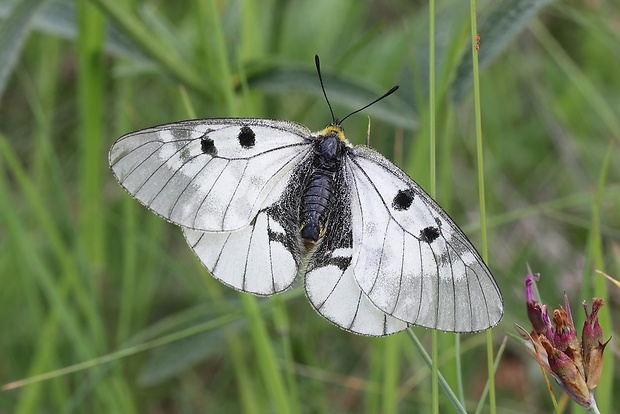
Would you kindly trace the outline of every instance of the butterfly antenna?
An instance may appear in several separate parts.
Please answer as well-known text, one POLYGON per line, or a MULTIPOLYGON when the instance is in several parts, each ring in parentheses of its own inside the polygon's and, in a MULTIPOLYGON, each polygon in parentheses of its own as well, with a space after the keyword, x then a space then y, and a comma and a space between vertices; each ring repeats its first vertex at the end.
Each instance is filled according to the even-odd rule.
POLYGON ((352 112, 343 118, 339 123, 340 124, 349 117, 369 107, 374 104, 390 95, 396 91, 399 87, 398 85, 395 85, 388 91, 381 96, 370 103, 359 109, 352 112))
POLYGON ((323 93, 329 108, 330 112, 332 116, 333 123, 336 124, 338 123, 334 115, 334 114, 333 110, 326 93, 322 77, 320 66, 320 61, 319 56, 315 54, 315 63, 319 78, 321 87, 323 93))

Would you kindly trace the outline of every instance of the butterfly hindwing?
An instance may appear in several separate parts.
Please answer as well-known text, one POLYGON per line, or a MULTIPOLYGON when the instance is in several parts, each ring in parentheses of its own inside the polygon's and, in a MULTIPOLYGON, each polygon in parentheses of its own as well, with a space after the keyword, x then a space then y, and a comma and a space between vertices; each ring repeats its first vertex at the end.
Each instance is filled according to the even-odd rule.
POLYGON ((287 241, 287 232, 268 209, 261 211, 248 226, 233 232, 205 232, 183 228, 186 240, 196 255, 213 276, 229 286, 241 291, 263 296, 271 295, 287 289, 293 282, 297 274, 300 258, 298 251, 287 241))
POLYGON ((147 207, 168 220, 183 227, 205 231, 234 231, 247 226, 257 215, 262 206, 274 203, 285 190, 288 178, 305 156, 310 146, 307 138, 311 132, 303 126, 292 122, 257 119, 210 119, 182 122, 146 129, 123 136, 115 143, 110 152, 110 165, 119 182, 134 197, 147 207))
POLYGON ((337 173, 333 192, 339 196, 334 198, 327 228, 321 242, 309 259, 304 283, 307 297, 317 312, 330 321, 344 329, 358 334, 380 336, 396 333, 407 328, 408 324, 389 315, 374 306, 355 280, 351 263, 353 255, 353 243, 351 227, 351 204, 350 191, 343 169, 337 173))
POLYGON ((503 311, 501 294, 490 272, 465 235, 443 210, 407 175, 377 152, 367 147, 355 147, 346 163, 347 178, 351 183, 351 223, 354 251, 352 266, 355 279, 364 293, 380 310, 408 323, 451 332, 475 332, 494 326, 501 319, 503 311))

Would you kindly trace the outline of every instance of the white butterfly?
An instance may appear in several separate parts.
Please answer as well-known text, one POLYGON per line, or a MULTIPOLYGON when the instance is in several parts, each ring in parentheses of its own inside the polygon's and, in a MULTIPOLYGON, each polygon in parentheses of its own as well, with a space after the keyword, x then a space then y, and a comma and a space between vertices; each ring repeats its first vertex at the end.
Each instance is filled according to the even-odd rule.
POLYGON ((302 125, 288 121, 232 118, 193 120, 158 126, 127 134, 116 141, 109 152, 110 166, 119 183, 142 204, 167 220, 182 227, 187 242, 203 264, 215 278, 240 291, 265 296, 288 289, 297 277, 304 277, 307 297, 319 314, 343 329, 359 334, 378 336, 388 335, 415 325, 452 332, 475 332, 495 326, 503 316, 503 300, 495 280, 475 249, 453 220, 406 173, 368 146, 351 146, 338 121, 315 133, 302 125))

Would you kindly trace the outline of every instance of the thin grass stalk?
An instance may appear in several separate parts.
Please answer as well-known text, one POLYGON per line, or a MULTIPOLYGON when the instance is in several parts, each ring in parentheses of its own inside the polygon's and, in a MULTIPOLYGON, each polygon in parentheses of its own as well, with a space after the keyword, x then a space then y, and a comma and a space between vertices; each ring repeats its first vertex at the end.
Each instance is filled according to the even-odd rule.
MULTIPOLYGON (((441 179, 436 190, 436 199, 446 211, 451 211, 452 199, 450 195, 452 191, 452 149, 452 141, 454 137, 453 106, 448 104, 451 81, 461 53, 461 39, 467 28, 467 21, 462 19, 459 13, 454 13, 448 37, 449 40, 442 55, 443 61, 435 81, 436 89, 435 119, 441 119, 438 128, 439 132, 435 132, 435 137, 439 137, 440 143, 438 168, 441 172, 441 179)), ((444 376, 450 384, 456 384, 461 404, 465 405, 464 393, 462 385, 462 369, 460 349, 461 336, 455 333, 452 338, 444 335, 440 352, 442 353, 452 345, 448 343, 449 338, 454 340, 454 364, 442 370, 444 376)))
MULTIPOLYGON (((605 267, 603 243, 601 232, 601 207, 602 201, 606 188, 607 176, 612 154, 617 147, 614 142, 610 140, 609 146, 602 164, 599 175, 595 200, 592 206, 592 223, 589 238, 589 248, 595 270, 605 271, 605 267)), ((598 409, 602 412, 611 412, 612 406, 612 399, 613 377, 615 361, 612 353, 608 352, 603 355, 603 370, 596 391, 596 398, 598 409)), ((607 302, 609 301, 610 295, 607 287, 608 285, 605 279, 600 277, 593 277, 593 273, 590 267, 586 267, 585 270, 584 280, 588 280, 592 281, 593 287, 593 297, 601 298, 607 302)), ((598 314, 599 323, 604 332, 612 332, 613 328, 609 307, 603 307, 598 314)))
MULTIPOLYGON (((435 50, 435 0, 429 0, 429 112, 430 152, 429 156, 430 160, 430 194, 432 198, 436 198, 436 112, 435 95, 436 91, 435 78, 435 67, 436 63, 435 50)), ((438 413, 439 409, 438 358, 439 351, 438 334, 437 330, 431 330, 432 348, 431 384, 432 410, 433 413, 438 413)))
MULTIPOLYGON (((466 414, 466 410, 452 390, 442 375, 438 371, 438 383, 446 395, 446 396, 458 414, 466 414)), ((429 369, 432 368, 433 362, 431 358, 426 351, 424 347, 415 334, 412 329, 407 329, 406 332, 409 337, 421 356, 425 363, 428 365, 429 369)))
POLYGON ((261 409, 262 403, 256 392, 252 376, 245 364, 242 342, 238 336, 226 327, 222 327, 226 332, 229 349, 236 381, 240 397, 240 411, 247 414, 259 414, 264 411, 261 409))
MULTIPOLYGON (((493 384, 493 377, 489 377, 486 383, 483 391, 479 400, 478 405, 476 409, 475 414, 480 414, 484 406, 484 402, 492 384, 493 384)), ((493 369, 494 374, 497 370, 507 343, 507 337, 505 337, 498 351, 497 357, 495 359, 493 369)))
MULTIPOLYGON (((136 317, 138 304, 135 299, 139 294, 137 284, 139 272, 138 263, 138 238, 139 234, 138 221, 138 204, 129 197, 124 197, 122 204, 122 240, 123 252, 121 260, 121 268, 120 301, 116 334, 116 344, 120 345, 130 337, 136 317)), ((112 106, 118 110, 115 114, 116 126, 113 136, 119 137, 131 129, 131 125, 128 108, 130 104, 130 99, 135 93, 132 81, 124 79, 119 79, 116 84, 115 104, 112 106)), ((126 7, 133 6, 135 2, 131 0, 125 0, 126 7)), ((116 373, 122 375, 120 368, 116 373)), ((112 174, 108 174, 109 180, 112 174)))
MULTIPOLYGON (((263 403, 257 394, 252 373, 249 368, 251 365, 247 363, 248 358, 242 342, 237 333, 228 324, 221 327, 224 331, 228 347, 228 351, 227 355, 232 364, 233 369, 240 398, 240 412, 251 414, 258 414, 262 412, 263 403)), ((216 303, 222 303, 225 299, 222 290, 222 286, 212 278, 205 269, 201 267, 199 272, 203 277, 205 288, 211 300, 216 303)), ((190 112, 194 112, 192 107, 190 112)))
MULTIPOLYGON (((80 155, 79 181, 80 223, 81 241, 87 261, 94 271, 104 264, 103 222, 102 184, 103 161, 101 155, 105 153, 102 139, 103 125, 103 49, 104 23, 99 11, 88 0, 77 0, 76 5, 76 12, 79 34, 77 39, 78 75, 78 93, 77 97, 79 116, 79 135, 80 155)), ((98 337, 98 343, 103 344, 102 337, 98 337)))
POLYGON ((78 136, 80 165, 78 171, 78 194, 79 206, 78 231, 76 235, 78 240, 77 255, 81 257, 75 261, 75 252, 70 259, 78 269, 76 284, 80 291, 79 296, 81 307, 80 311, 86 319, 85 328, 88 334, 82 333, 94 353, 102 352, 106 347, 106 334, 102 314, 99 308, 98 286, 104 262, 104 216, 102 191, 104 155, 102 138, 103 126, 102 110, 103 100, 103 44, 104 26, 102 17, 97 9, 87 0, 78 0, 76 4, 76 16, 79 33, 76 46, 78 65, 77 100, 79 120, 78 136), (82 262, 81 270, 76 264, 82 262))
POLYGON ((293 353, 293 346, 290 340, 290 322, 287 313, 286 305, 283 299, 279 294, 269 299, 273 314, 273 318, 276 331, 280 340, 280 344, 279 348, 282 360, 282 370, 285 377, 286 390, 288 394, 288 399, 291 405, 292 412, 301 412, 300 399, 295 373, 295 369, 293 353))
POLYGON ((394 414, 398 412, 399 395, 398 390, 398 382, 400 375, 399 365, 400 355, 400 336, 390 336, 382 339, 384 341, 382 366, 384 375, 383 379, 382 398, 382 408, 380 412, 384 414, 394 414))
POLYGON ((60 170, 59 166, 55 164, 51 165, 53 151, 51 141, 54 109, 55 109, 58 86, 57 78, 59 74, 60 46, 60 40, 53 38, 41 38, 37 45, 40 49, 40 64, 36 73, 34 85, 27 85, 25 89, 35 118, 35 127, 33 153, 32 159, 34 180, 39 188, 49 188, 54 184, 60 170))
MULTIPOLYGON (((45 338, 45 341, 39 341, 32 355, 32 359, 28 369, 29 376, 52 369, 58 362, 55 349, 60 332, 59 325, 59 314, 53 310, 47 316, 45 320, 42 324, 41 337, 45 338)), ((49 396, 51 390, 56 396, 64 392, 69 393, 68 389, 61 381, 57 381, 56 384, 47 384, 39 383, 22 391, 19 400, 14 408, 14 414, 28 414, 40 411, 45 406, 46 396, 49 396)), ((68 289, 64 287, 63 296, 67 294, 68 289)))
POLYGON ((242 0, 240 36, 241 40, 240 45, 241 47, 238 53, 239 61, 246 62, 264 57, 265 42, 264 35, 261 29, 260 19, 255 18, 260 14, 259 9, 269 7, 269 5, 259 1, 253 0, 242 0))
POLYGON ((3 384, 0 389, 4 391, 15 389, 39 382, 61 377, 70 374, 82 371, 103 364, 114 362, 120 359, 166 345, 170 343, 214 329, 216 329, 233 322, 241 316, 241 311, 237 312, 232 312, 222 316, 194 326, 148 341, 134 345, 94 358, 78 363, 55 370, 3 384))
POLYGON ((235 102, 235 97, 232 74, 229 62, 229 55, 223 30, 222 21, 216 0, 202 0, 198 2, 197 12, 199 17, 198 22, 205 45, 210 45, 212 49, 205 47, 204 54, 205 65, 212 67, 213 73, 212 75, 217 81, 212 84, 217 87, 218 96, 216 102, 221 103, 226 112, 227 116, 235 117, 239 116, 238 108, 235 102))
POLYGON ((256 354, 257 367, 263 380, 267 392, 270 396, 270 400, 278 412, 288 413, 292 413, 292 408, 287 395, 285 385, 285 381, 281 374, 281 371, 275 357, 275 348, 272 344, 256 300, 253 296, 244 293, 241 298, 246 315, 247 316, 253 343, 253 347, 256 354))
MULTIPOLYGON (((384 369, 383 365, 385 358, 385 353, 386 343, 383 341, 372 341, 370 349, 369 359, 367 373, 367 380, 376 384, 382 384, 383 380, 384 369)), ((377 413, 381 411, 382 397, 379 392, 365 392, 363 396, 364 400, 365 413, 377 413)))
MULTIPOLYGON (((135 315, 136 302, 135 298, 140 294, 137 287, 138 276, 140 272, 138 264, 138 223, 137 219, 139 205, 130 197, 123 197, 122 204, 122 241, 121 271, 120 300, 116 337, 116 343, 121 344, 130 336, 135 315)), ((131 81, 119 81, 114 107, 118 109, 116 116, 117 132, 114 136, 120 136, 130 130, 130 122, 128 118, 126 108, 134 91, 131 81)))
MULTIPOLYGON (((475 112, 476 148, 480 214, 480 226, 482 249, 482 258, 488 264, 488 246, 486 216, 486 201, 484 181, 484 173, 483 144, 481 117, 481 111, 480 88, 477 46, 478 37, 476 10, 476 0, 470 0, 470 22, 471 28, 470 35, 473 71, 474 101, 475 112)), ((493 414, 497 413, 494 377, 494 366, 492 330, 488 329, 486 332, 487 346, 487 366, 489 382, 489 399, 490 413, 493 414)))

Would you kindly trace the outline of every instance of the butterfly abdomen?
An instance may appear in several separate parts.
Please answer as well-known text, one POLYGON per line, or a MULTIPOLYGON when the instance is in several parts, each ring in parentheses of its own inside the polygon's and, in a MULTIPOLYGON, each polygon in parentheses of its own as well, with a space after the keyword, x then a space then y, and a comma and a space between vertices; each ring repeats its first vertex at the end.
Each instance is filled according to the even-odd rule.
POLYGON ((300 216, 302 227, 300 231, 302 239, 312 242, 317 242, 321 237, 329 210, 334 186, 334 177, 340 166, 342 150, 342 142, 334 135, 329 135, 318 139, 312 169, 303 193, 300 216))
POLYGON ((301 237, 315 242, 319 239, 323 220, 329 205, 333 186, 333 172, 320 169, 313 170, 308 186, 304 193, 302 204, 302 222, 304 225, 301 231, 301 237))

